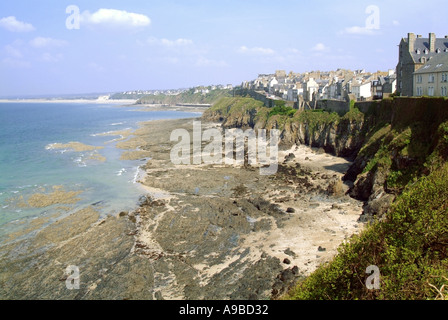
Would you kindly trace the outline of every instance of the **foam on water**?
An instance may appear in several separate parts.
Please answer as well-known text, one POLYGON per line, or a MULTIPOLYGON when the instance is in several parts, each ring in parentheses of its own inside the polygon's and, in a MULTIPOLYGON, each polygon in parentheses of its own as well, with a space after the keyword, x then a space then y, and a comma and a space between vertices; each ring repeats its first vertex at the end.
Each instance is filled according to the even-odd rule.
POLYGON ((0 103, 0 120, 2 127, 0 134, 0 171, 2 175, 0 183, 0 232, 8 232, 7 224, 32 217, 54 214, 59 206, 66 206, 68 212, 97 203, 102 203, 99 207, 103 214, 113 214, 134 209, 142 192, 136 185, 145 173, 139 169, 142 161, 126 161, 120 160, 122 150, 117 149, 114 142, 124 136, 118 135, 113 141, 107 134, 122 130, 136 130, 139 122, 164 119, 189 118, 197 116, 196 114, 177 112, 140 112, 114 106, 90 104, 42 104, 22 103, 16 104, 0 103), (68 206, 61 204, 46 208, 17 207, 10 201, 21 197, 26 200, 33 194, 42 193, 44 188, 48 193, 53 186, 60 186, 68 191, 82 191, 79 202, 68 206), (67 143, 71 141, 77 141, 90 146, 103 147, 100 151, 77 152, 72 150, 55 148, 57 143, 67 143), (97 161, 95 154, 104 157, 107 161, 97 161), (92 134, 92 132, 102 132, 106 134, 92 134), (111 126, 118 130, 110 131, 111 126))
POLYGON ((127 169, 123 168, 117 172, 117 176, 121 176, 121 175, 127 171, 125 170, 127 169))

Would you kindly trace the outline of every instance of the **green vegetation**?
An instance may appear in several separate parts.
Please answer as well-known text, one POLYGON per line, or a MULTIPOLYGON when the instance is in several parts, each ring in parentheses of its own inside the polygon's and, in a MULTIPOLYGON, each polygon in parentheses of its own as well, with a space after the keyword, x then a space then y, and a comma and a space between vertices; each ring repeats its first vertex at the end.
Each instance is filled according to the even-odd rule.
POLYGON ((214 113, 216 119, 217 113, 223 119, 230 115, 234 116, 243 112, 251 113, 255 122, 264 124, 265 126, 283 129, 287 123, 296 122, 301 122, 306 123, 313 132, 323 126, 337 124, 342 121, 357 121, 362 122, 364 118, 364 114, 354 107, 342 117, 335 112, 331 113, 320 109, 300 111, 291 107, 286 105, 285 101, 275 101, 275 106, 272 108, 266 108, 261 101, 248 97, 237 96, 233 98, 223 98, 218 101, 208 110, 204 114, 205 117, 209 117, 214 113))
POLYGON ((350 100, 350 110, 354 108, 356 103, 356 101, 354 100, 350 100))
POLYGON ((271 117, 277 115, 285 116, 289 117, 293 117, 297 111, 297 110, 287 106, 283 104, 284 105, 277 105, 269 111, 269 117, 271 117))
POLYGON ((321 110, 307 110, 296 113, 292 121, 302 122, 307 124, 309 129, 311 133, 313 133, 320 128, 328 125, 340 123, 341 117, 335 112, 331 113, 321 110))
POLYGON ((259 108, 263 108, 264 106, 262 102, 254 99, 245 97, 240 97, 230 98, 222 98, 217 102, 209 109, 205 112, 219 112, 222 116, 226 116, 230 114, 253 111, 257 111, 259 108))
POLYGON ((137 101, 137 104, 168 104, 173 105, 181 103, 202 104, 214 104, 219 100, 224 97, 231 97, 233 94, 232 90, 227 90, 221 89, 211 90, 207 93, 202 94, 201 92, 195 93, 195 89, 193 88, 178 95, 150 95, 143 97, 137 101))
POLYGON ((385 189, 398 195, 391 208, 380 221, 373 222, 358 236, 352 237, 349 242, 343 244, 333 260, 317 269, 312 275, 298 284, 285 299, 332 299, 336 300, 355 299, 383 299, 392 300, 448 299, 448 198, 448 113, 445 99, 404 99, 396 98, 383 100, 364 115, 366 124, 364 131, 365 141, 357 156, 367 161, 363 173, 374 173, 379 171, 387 176, 385 189), (381 290, 368 290, 366 286, 367 277, 366 268, 372 265, 378 266, 381 274, 381 290))
POLYGON ((359 109, 354 106, 350 106, 350 110, 341 118, 345 120, 352 121, 363 122, 364 120, 364 113, 362 113, 359 109))
POLYGON ((363 137, 364 143, 357 156, 365 160, 364 173, 374 174, 378 171, 386 177, 385 190, 397 194, 397 199, 381 220, 373 223, 363 232, 342 245, 334 259, 321 267, 309 277, 298 284, 285 299, 433 299, 446 297, 447 291, 443 286, 448 287, 448 162, 448 108, 444 99, 385 99, 381 102, 372 102, 372 106, 364 114, 352 103, 349 112, 343 116, 321 110, 296 111, 281 103, 270 109, 254 98, 224 98, 209 110, 220 113, 223 119, 248 115, 268 127, 284 128, 287 123, 305 123, 310 134, 330 126, 335 127, 344 122, 363 124, 357 134, 363 137), (368 276, 365 269, 372 265, 378 266, 381 273, 381 290, 368 290, 365 284, 368 276))
MULTIPOLYGON (((338 129, 353 128, 349 134, 357 136, 362 143, 357 152, 360 162, 359 173, 374 175, 378 173, 386 179, 384 190, 397 196, 391 208, 377 221, 372 222, 360 235, 354 236, 340 247, 338 253, 333 260, 317 269, 314 273, 299 283, 284 299, 291 299, 434 299, 447 298, 448 289, 448 107, 446 99, 430 98, 391 98, 359 105, 351 103, 349 112, 342 116, 321 110, 295 111, 281 103, 270 109, 265 107, 262 102, 249 98, 238 97, 221 99, 210 111, 219 113, 225 121, 230 117, 250 119, 252 125, 283 129, 287 124, 303 123, 311 135, 327 128, 338 129), (373 265, 379 267, 381 275, 381 290, 369 290, 366 286, 366 268, 373 265)), ((347 139, 344 132, 338 132, 347 139)))
MULTIPOLYGON (((287 299, 329 299, 333 300, 362 299, 412 300, 441 298, 438 291, 444 286, 448 286, 448 163, 407 188, 394 204, 384 221, 375 223, 368 227, 361 235, 353 237, 348 243, 343 244, 334 260, 320 268, 291 291, 287 299), (379 266, 381 286, 379 290, 368 290, 365 285, 367 277, 366 268, 371 265, 379 266)), ((446 299, 447 290, 441 292, 446 299)))

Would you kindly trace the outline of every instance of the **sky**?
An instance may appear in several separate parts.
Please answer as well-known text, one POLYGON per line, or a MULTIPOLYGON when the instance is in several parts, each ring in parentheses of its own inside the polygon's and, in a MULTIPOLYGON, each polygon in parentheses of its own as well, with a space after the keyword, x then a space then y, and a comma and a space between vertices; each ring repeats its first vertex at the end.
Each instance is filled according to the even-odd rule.
POLYGON ((0 5, 0 97, 91 93, 188 88, 201 85, 224 84, 238 85, 247 80, 252 80, 262 73, 273 73, 277 70, 300 72, 319 70, 328 71, 343 68, 354 70, 361 69, 372 72, 395 68, 398 60, 398 43, 410 32, 427 36, 432 31, 440 38, 448 34, 448 23, 446 19, 447 0, 405 1, 341 0, 337 1, 267 0, 149 0, 145 1, 89 0, 1 0, 0 5))

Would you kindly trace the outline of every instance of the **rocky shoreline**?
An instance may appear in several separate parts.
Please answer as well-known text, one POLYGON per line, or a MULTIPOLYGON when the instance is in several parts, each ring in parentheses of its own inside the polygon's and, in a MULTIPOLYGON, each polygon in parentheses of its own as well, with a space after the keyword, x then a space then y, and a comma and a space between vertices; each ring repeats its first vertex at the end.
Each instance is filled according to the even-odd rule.
MULTIPOLYGON (((363 223, 358 221, 364 204, 345 195, 350 187, 341 182, 350 165, 349 161, 326 154, 322 150, 293 145, 280 152, 281 163, 277 175, 260 177, 258 169, 250 166, 238 167, 220 165, 176 166, 170 162, 170 152, 174 143, 170 142, 170 133, 175 129, 183 128, 192 132, 192 119, 178 120, 152 121, 144 124, 125 141, 126 146, 135 146, 151 158, 142 168, 147 174, 140 182, 144 190, 139 206, 135 211, 101 219, 94 205, 79 211, 44 228, 39 228, 46 222, 44 218, 35 219, 29 231, 35 230, 35 236, 25 239, 13 239, 0 245, 0 299, 164 299, 168 300, 263 299, 278 298, 301 277, 305 277, 334 256, 340 244, 362 229, 363 223), (67 290, 65 283, 68 277, 64 272, 68 265, 78 266, 80 271, 80 290, 67 290)), ((220 123, 203 123, 203 128, 220 127, 220 123)))

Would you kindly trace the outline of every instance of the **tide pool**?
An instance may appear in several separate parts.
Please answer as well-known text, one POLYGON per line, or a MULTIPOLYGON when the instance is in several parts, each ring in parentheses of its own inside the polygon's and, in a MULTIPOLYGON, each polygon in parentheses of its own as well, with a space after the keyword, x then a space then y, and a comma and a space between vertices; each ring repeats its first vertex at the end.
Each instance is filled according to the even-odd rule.
POLYGON ((135 208, 137 201, 144 192, 138 185, 139 166, 145 163, 144 159, 136 161, 119 160, 123 150, 116 149, 116 141, 120 136, 101 135, 113 131, 126 131, 138 129, 138 122, 165 119, 195 118, 201 114, 175 111, 163 111, 141 112, 135 107, 120 107, 116 105, 69 103, 0 103, 0 235, 4 235, 22 224, 23 220, 50 215, 68 213, 93 204, 103 214, 115 214, 135 208), (61 202, 52 204, 46 195, 54 195, 61 202), (69 148, 71 142, 77 142, 76 148, 69 148))

